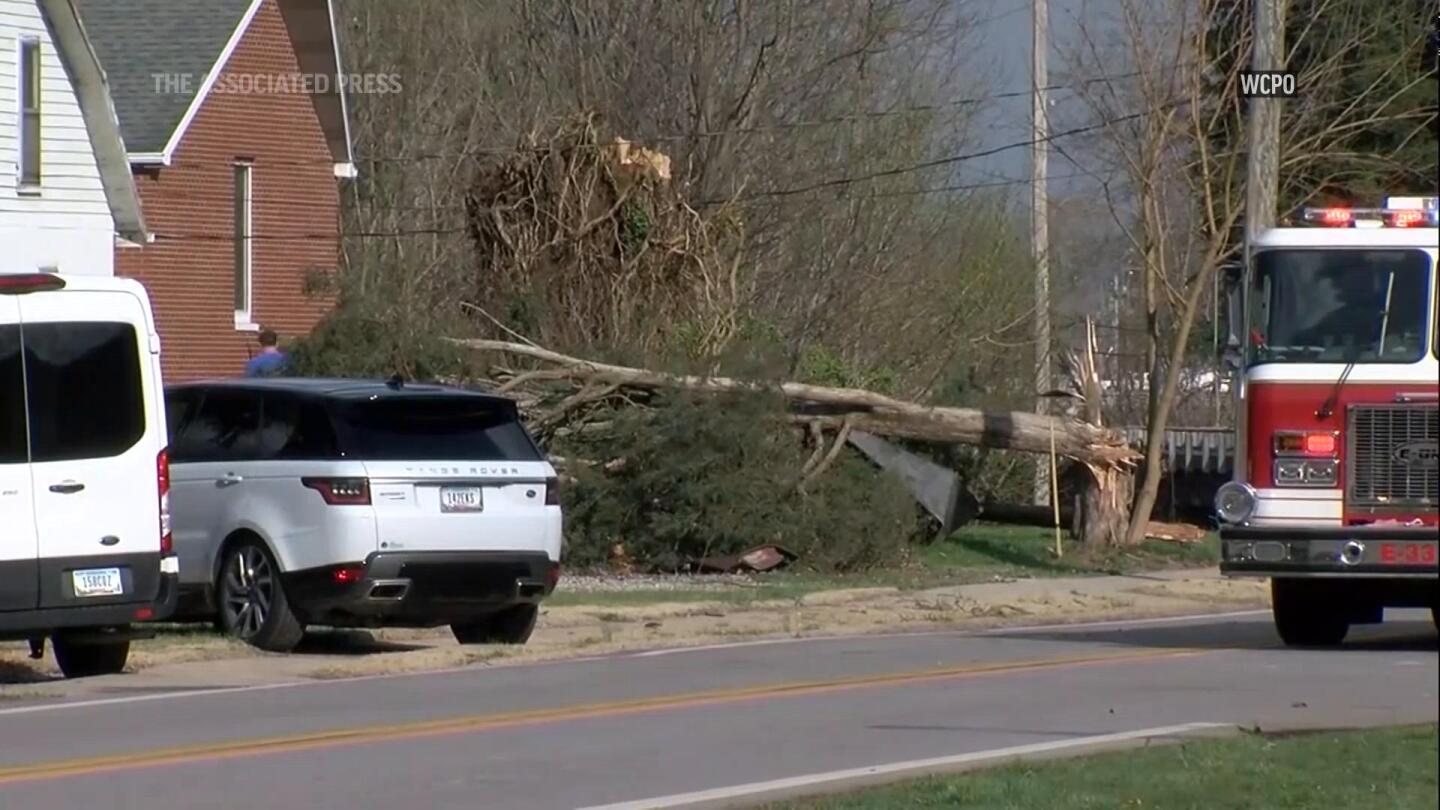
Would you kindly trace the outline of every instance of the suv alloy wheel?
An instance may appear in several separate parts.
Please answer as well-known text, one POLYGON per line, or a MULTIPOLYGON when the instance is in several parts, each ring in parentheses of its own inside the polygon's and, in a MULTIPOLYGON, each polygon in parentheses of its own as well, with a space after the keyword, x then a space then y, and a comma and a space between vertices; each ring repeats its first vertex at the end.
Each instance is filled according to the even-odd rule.
POLYGON ((226 555, 217 579, 216 589, 220 623, 226 633, 260 649, 273 652, 290 652, 303 638, 305 628, 291 610, 279 578, 279 570, 268 550, 259 541, 247 540, 232 547, 226 555))

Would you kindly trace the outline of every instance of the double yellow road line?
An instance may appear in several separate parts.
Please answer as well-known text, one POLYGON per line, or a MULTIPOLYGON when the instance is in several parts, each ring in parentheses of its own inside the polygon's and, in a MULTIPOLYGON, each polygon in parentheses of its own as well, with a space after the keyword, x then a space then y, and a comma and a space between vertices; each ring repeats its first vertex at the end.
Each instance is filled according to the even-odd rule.
POLYGON ((828 680, 790 682, 626 700, 394 724, 374 725, 231 742, 203 743, 122 754, 45 762, 0 768, 0 785, 24 781, 47 780, 124 770, 311 750, 450 734, 483 732, 548 723, 711 706, 736 702, 811 695, 850 690, 903 685, 967 677, 986 676, 1049 669, 1199 655, 1202 651, 1165 648, 1136 652, 976 664, 828 680))

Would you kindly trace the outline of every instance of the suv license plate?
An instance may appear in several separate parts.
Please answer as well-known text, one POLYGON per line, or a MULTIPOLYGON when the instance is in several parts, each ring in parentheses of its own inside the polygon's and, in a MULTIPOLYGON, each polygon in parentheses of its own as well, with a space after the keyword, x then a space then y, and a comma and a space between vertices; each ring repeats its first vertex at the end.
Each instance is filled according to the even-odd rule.
POLYGON ((75 596, 79 598, 122 595, 123 591, 123 583, 120 568, 77 570, 72 572, 72 580, 75 596))
POLYGON ((478 512, 483 511, 483 489, 477 485, 468 487, 442 487, 440 494, 441 512, 478 512))
POLYGON ((1380 560, 1381 564, 1398 565, 1436 565, 1440 555, 1437 551, 1437 542, 1397 542, 1381 543, 1380 548, 1380 560))

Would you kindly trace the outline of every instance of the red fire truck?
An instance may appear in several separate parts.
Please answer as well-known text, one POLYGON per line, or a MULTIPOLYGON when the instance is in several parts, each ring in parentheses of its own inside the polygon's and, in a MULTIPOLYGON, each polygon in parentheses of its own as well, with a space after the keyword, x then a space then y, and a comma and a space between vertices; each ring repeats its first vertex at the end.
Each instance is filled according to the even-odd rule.
POLYGON ((1214 502, 1221 524, 1222 574, 1270 578, 1274 623, 1282 640, 1290 646, 1329 646, 1341 644, 1352 625, 1382 622, 1384 608, 1429 608, 1440 625, 1440 568, 1437 564, 1437 535, 1440 531, 1440 467, 1436 467, 1440 431, 1440 299, 1437 288, 1437 198, 1390 198, 1381 209, 1306 209, 1302 225, 1269 229, 1249 246, 1247 263, 1231 277, 1231 362, 1237 369, 1237 447, 1234 479, 1221 487, 1214 502))

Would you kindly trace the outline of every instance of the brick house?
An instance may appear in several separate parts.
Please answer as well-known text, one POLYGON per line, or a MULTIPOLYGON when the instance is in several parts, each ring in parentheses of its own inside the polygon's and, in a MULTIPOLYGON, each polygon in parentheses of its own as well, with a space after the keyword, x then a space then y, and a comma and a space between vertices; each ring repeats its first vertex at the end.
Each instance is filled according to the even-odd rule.
POLYGON ((140 280, 150 292, 162 338, 166 380, 236 375, 257 347, 256 337, 263 324, 286 338, 307 334, 334 303, 326 296, 312 293, 314 280, 339 266, 340 183, 354 175, 346 107, 331 2, 323 0, 76 0, 83 25, 106 73, 150 239, 142 243, 121 241, 116 249, 115 273, 140 280))

